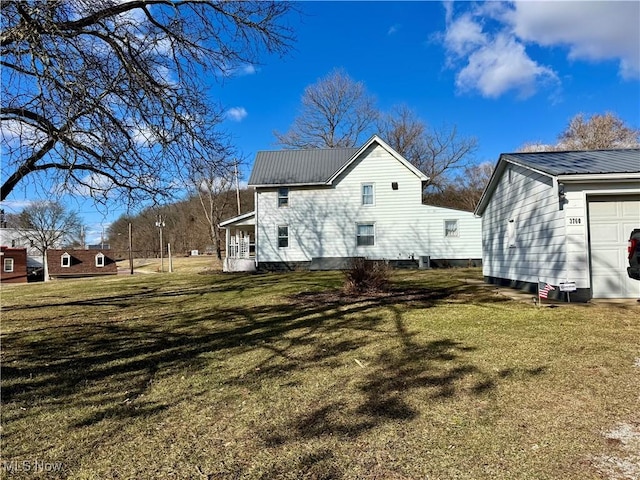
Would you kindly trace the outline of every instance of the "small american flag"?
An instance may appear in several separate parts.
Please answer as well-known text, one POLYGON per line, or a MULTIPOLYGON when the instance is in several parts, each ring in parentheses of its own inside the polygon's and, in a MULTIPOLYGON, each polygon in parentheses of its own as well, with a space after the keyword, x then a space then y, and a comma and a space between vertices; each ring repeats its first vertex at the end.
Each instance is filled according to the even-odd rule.
POLYGON ((541 298, 545 298, 545 300, 548 296, 549 291, 555 290, 555 288, 549 284, 544 282, 539 282, 538 286, 539 292, 539 297, 541 298))

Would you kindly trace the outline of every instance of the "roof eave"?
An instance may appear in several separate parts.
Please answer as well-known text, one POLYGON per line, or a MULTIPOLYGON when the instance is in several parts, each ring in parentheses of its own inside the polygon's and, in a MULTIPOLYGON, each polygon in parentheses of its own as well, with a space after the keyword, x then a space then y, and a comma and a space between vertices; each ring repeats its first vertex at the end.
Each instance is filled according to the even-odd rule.
POLYGON ((627 172, 625 173, 611 173, 589 174, 561 174, 557 176, 558 181, 567 183, 588 182, 638 182, 640 179, 640 172, 627 172))
POLYGON ((248 187, 259 188, 267 188, 288 187, 295 187, 318 186, 323 186, 327 183, 323 182, 309 182, 307 183, 283 183, 261 184, 248 184, 248 187))

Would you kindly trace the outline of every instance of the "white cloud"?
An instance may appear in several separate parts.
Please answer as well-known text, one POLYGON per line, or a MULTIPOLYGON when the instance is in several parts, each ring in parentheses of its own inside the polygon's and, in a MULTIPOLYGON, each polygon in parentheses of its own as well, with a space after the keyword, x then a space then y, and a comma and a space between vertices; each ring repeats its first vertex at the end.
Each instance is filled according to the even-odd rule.
POLYGON ((394 34, 398 32, 401 26, 400 24, 394 24, 388 29, 387 34, 389 36, 394 34))
POLYGON ((555 79, 555 74, 551 69, 539 65, 527 56, 523 45, 507 35, 499 34, 490 41, 476 49, 468 58, 468 63, 457 75, 456 85, 463 90, 478 90, 484 97, 496 98, 510 90, 516 90, 521 97, 526 98, 536 93, 536 84, 541 79, 555 79))
POLYGON ((238 122, 242 121, 243 119, 247 117, 248 113, 244 107, 231 107, 226 113, 227 117, 232 120, 238 122))
POLYGON ((550 47, 559 45, 569 47, 569 59, 590 61, 617 60, 620 65, 620 74, 624 79, 640 78, 640 2, 635 1, 625 2, 518 2, 505 18, 511 23, 514 33, 523 40, 550 47))
MULTIPOLYGON (((567 47, 569 59, 594 61, 617 60, 620 65, 620 75, 626 79, 640 77, 640 30, 637 25, 640 14, 640 2, 544 2, 503 3, 489 2, 467 8, 465 12, 456 15, 453 3, 444 3, 447 26, 442 38, 447 54, 447 66, 456 70, 456 86, 463 91, 476 91, 485 97, 496 98, 510 91, 514 91, 521 97, 530 97, 543 85, 559 86, 558 74, 549 66, 542 64, 530 55, 526 48, 527 44, 536 44, 542 47, 567 47)), ((551 98, 558 92, 552 92, 551 98)))

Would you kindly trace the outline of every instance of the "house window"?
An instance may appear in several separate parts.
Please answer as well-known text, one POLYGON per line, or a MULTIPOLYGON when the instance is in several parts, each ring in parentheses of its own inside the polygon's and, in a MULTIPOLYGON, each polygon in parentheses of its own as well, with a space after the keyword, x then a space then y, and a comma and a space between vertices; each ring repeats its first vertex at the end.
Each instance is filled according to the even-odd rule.
POLYGON ((445 237, 457 237, 459 236, 458 225, 458 220, 445 220, 445 237))
POLYGON ((5 258, 4 261, 4 272, 13 272, 14 270, 14 259, 12 258, 5 258))
POLYGON ((13 239, 11 241, 11 247, 14 248, 16 247, 16 241, 17 240, 13 239))
POLYGON ((374 205, 374 185, 370 183, 368 184, 362 184, 362 205, 374 205))
POLYGON ((278 248, 287 248, 289 245, 289 237, 288 226, 284 225, 282 226, 278 226, 278 248))
POLYGON ((103 254, 101 253, 100 253, 95 256, 95 263, 96 267, 104 267, 105 263, 105 258, 103 254))
POLYGON ((369 223, 365 224, 357 224, 357 246, 373 246, 375 243, 375 227, 373 223, 369 223))
POLYGON ((63 267, 67 268, 71 266, 71 257, 68 253, 64 253, 61 257, 61 267, 63 267))
POLYGON ((278 207, 287 207, 289 204, 289 189, 287 188, 279 188, 278 191, 278 207))

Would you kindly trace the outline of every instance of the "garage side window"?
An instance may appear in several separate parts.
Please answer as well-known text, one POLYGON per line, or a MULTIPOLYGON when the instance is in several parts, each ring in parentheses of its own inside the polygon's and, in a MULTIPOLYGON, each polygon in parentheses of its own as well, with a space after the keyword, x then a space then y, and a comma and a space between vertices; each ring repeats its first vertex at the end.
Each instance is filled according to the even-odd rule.
POLYGON ((61 267, 65 267, 66 268, 70 267, 71 263, 71 257, 68 253, 64 253, 61 257, 61 267))
POLYGON ((508 221, 507 228, 507 246, 510 248, 515 248, 516 246, 516 224, 515 219, 511 219, 508 221))
POLYGON ((105 259, 104 254, 100 253, 95 256, 95 263, 96 267, 104 267, 105 263, 105 259))

